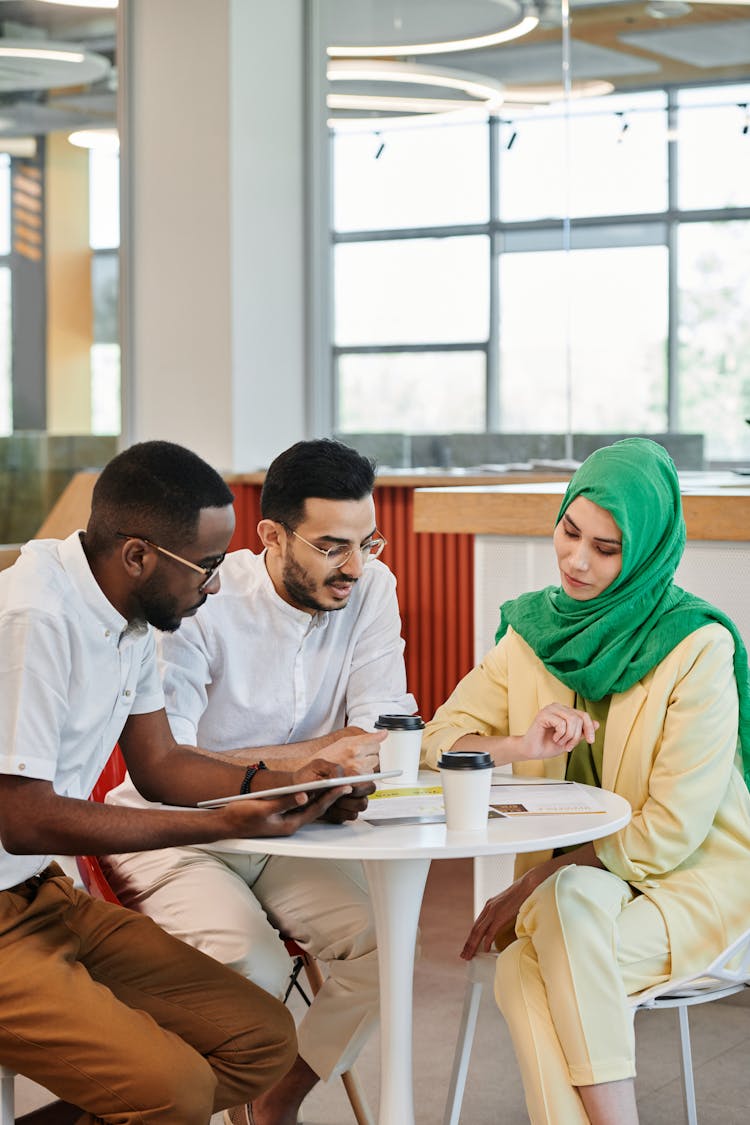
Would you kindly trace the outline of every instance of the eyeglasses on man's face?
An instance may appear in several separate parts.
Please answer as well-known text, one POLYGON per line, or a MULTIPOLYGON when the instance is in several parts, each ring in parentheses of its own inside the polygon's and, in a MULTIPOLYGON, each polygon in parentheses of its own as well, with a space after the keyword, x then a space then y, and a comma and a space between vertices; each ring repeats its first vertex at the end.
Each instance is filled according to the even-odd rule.
POLYGON ((321 548, 312 543, 299 534, 293 529, 283 524, 286 530, 306 545, 325 558, 327 565, 332 569, 340 568, 347 563, 354 553, 359 550, 363 564, 378 558, 387 544, 387 540, 378 533, 356 547, 351 547, 345 544, 335 545, 327 549, 321 548))
POLYGON ((116 536, 126 539, 139 539, 161 554, 203 575, 203 580, 198 588, 199 593, 203 592, 226 557, 226 552, 216 556, 210 566, 204 566, 187 559, 157 544, 146 537, 117 531, 116 536))

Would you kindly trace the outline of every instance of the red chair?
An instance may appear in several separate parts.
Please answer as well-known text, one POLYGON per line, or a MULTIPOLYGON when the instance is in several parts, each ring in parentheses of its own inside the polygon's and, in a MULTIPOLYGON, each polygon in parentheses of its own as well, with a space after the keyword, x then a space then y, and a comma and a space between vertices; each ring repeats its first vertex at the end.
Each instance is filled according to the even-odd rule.
MULTIPOLYGON (((293 966, 288 988, 284 997, 285 1003, 294 987, 300 992, 308 1007, 311 1002, 300 985, 298 978, 303 968, 313 997, 317 994, 323 983, 324 979, 317 961, 303 950, 292 938, 285 938, 280 935, 293 962, 293 966)), ((119 900, 102 869, 97 856, 76 856, 76 862, 83 885, 92 897, 120 905, 119 900)), ((91 793, 90 799, 100 803, 104 801, 107 793, 125 778, 126 768, 119 746, 115 747, 91 793)), ((351 1105, 357 1125, 374 1125, 374 1120, 369 1109, 358 1076, 351 1070, 340 1075, 351 1105)))

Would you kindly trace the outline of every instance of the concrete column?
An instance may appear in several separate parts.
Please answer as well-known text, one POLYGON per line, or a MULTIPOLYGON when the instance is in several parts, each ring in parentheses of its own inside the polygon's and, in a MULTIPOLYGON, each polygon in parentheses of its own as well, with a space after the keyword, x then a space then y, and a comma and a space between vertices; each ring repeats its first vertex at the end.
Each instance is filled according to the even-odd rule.
POLYGON ((280 449, 307 434, 306 381, 304 122, 304 0, 125 0, 121 5, 121 116, 123 184, 123 443, 161 437, 187 444, 223 471, 245 471, 266 464, 280 449))

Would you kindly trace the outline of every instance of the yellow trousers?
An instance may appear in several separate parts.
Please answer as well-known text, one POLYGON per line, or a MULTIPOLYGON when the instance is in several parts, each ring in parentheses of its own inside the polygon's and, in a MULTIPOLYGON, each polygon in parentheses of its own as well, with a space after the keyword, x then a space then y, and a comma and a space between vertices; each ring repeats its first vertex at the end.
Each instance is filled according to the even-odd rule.
POLYGON ((671 962, 667 931, 660 911, 649 899, 636 895, 628 884, 608 871, 572 864, 555 872, 530 896, 519 913, 515 940, 498 958, 495 985, 495 998, 508 1024, 520 1066, 531 1125, 582 1125, 589 1120, 575 1087, 625 1079, 635 1076, 633 1013, 627 997, 669 979, 671 962))

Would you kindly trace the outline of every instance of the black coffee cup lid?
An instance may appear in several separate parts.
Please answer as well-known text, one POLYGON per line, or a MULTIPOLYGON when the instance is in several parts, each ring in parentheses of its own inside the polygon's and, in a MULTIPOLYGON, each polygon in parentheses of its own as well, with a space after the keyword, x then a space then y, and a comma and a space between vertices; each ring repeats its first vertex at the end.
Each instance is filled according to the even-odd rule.
POLYGON ((438 762, 439 769, 456 770, 473 770, 490 768, 494 767, 494 762, 490 753, 479 751, 454 751, 443 753, 438 762))
POLYGON ((420 715, 410 715, 396 714, 394 715, 380 715, 374 725, 376 729, 392 730, 396 731, 401 730, 421 730, 426 726, 420 715))

